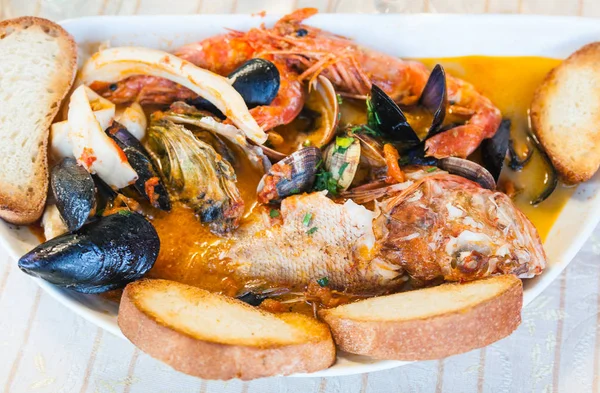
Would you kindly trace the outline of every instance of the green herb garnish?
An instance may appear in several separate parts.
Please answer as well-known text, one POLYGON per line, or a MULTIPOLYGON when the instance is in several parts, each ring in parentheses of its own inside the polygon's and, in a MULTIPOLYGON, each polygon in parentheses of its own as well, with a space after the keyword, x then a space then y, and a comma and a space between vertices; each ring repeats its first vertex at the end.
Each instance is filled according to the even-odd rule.
POLYGON ((275 209, 271 209, 269 213, 270 217, 272 218, 276 218, 280 216, 280 212, 279 211, 275 209))
POLYGON ((297 194, 301 191, 297 188, 292 189, 290 190, 290 194, 297 194))
POLYGON ((306 147, 312 146, 310 145, 312 144, 311 141, 309 139, 307 139, 303 142, 303 146, 306 147))
POLYGON ((436 167, 433 167, 429 168, 425 171, 428 173, 430 173, 436 171, 437 169, 436 167))
POLYGON ((303 218, 303 220, 302 222, 304 226, 308 227, 312 219, 312 214, 310 213, 306 213, 303 218))
POLYGON ((322 287, 324 287, 328 286, 329 282, 329 281, 328 277, 323 277, 317 280, 316 280, 318 284, 322 287))
POLYGON ((410 162, 410 158, 407 156, 402 156, 399 160, 399 165, 401 166, 408 165, 410 162))
POLYGON ((377 113, 374 109, 371 101, 371 97, 370 97, 366 99, 367 113, 367 122, 368 126, 374 130, 379 130, 379 126, 381 123, 380 119, 377 113))
POLYGON ((129 216, 133 214, 133 212, 130 212, 132 211, 122 209, 117 212, 117 214, 125 216, 129 216))
POLYGON ((313 227, 311 228, 306 232, 308 235, 312 235, 314 233, 318 230, 318 227, 313 227))
POLYGON ((316 175, 316 179, 314 185, 314 189, 318 191, 327 190, 331 195, 336 196, 339 191, 339 186, 337 180, 333 177, 332 173, 327 171, 322 170, 316 175))
POLYGON ((336 94, 337 101, 339 105, 342 105, 343 101, 343 100, 340 94, 336 94))
POLYGON ((321 158, 317 163, 315 167, 315 169, 319 169, 323 163, 323 161, 321 158))
POLYGON ((348 166, 349 164, 348 162, 344 162, 340 168, 338 174, 339 177, 341 178, 342 175, 348 166))

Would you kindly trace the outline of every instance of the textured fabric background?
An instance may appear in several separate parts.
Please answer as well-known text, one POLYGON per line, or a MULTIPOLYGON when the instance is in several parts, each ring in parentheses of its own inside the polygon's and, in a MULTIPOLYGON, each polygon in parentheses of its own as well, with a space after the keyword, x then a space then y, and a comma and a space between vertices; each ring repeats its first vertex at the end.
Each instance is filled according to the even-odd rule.
MULTIPOLYGON (((302 379, 272 378, 248 382, 208 382, 180 374, 138 351, 128 342, 107 333, 77 316, 44 293, 0 249, 0 391, 7 393, 37 392, 42 393, 106 393, 195 392, 254 393, 289 392, 354 392, 358 393, 401 392, 600 392, 600 226, 564 273, 523 311, 523 323, 513 335, 487 348, 437 361, 423 362, 391 370, 347 377, 302 379)), ((314 1, 302 0, 216 0, 139 0, 135 1, 101 0, 0 0, 0 18, 31 14, 58 20, 77 16, 106 14, 249 13, 265 10, 274 13, 285 13, 296 7, 317 6, 324 12, 390 12, 523 13, 600 16, 600 0, 329 0, 314 1)))

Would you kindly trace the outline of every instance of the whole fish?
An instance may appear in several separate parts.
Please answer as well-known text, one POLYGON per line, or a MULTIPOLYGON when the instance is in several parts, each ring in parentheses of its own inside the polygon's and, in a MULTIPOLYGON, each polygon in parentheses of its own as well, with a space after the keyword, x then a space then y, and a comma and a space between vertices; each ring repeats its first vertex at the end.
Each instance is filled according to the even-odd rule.
POLYGON ((232 247, 222 256, 236 267, 237 274, 245 279, 263 279, 270 282, 293 286, 302 285, 326 277, 331 288, 352 293, 382 293, 401 286, 410 278, 425 283, 438 279, 449 281, 465 281, 496 274, 514 274, 522 278, 529 278, 541 273, 547 261, 537 230, 505 194, 484 189, 470 180, 446 173, 410 180, 397 186, 395 194, 381 200, 372 211, 349 200, 342 204, 334 202, 323 193, 297 195, 283 199, 279 213, 273 214, 267 208, 257 213, 253 220, 238 229, 232 247))

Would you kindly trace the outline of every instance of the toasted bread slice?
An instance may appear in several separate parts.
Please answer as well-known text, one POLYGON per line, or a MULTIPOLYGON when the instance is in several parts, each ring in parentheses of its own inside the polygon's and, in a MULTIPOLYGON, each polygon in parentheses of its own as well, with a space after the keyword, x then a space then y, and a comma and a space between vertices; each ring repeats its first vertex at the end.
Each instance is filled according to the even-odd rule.
POLYGON ((335 346, 327 326, 313 318, 295 313, 271 314, 257 309, 240 301, 190 286, 166 280, 143 280, 127 285, 122 297, 118 317, 118 322, 123 334, 144 352, 164 362, 179 371, 206 379, 224 379, 239 378, 245 380, 276 375, 285 375, 298 372, 311 372, 330 367, 335 360, 335 346))
POLYGON ((75 41, 64 29, 48 20, 32 17, 23 17, 0 22, 0 210, 0 217, 12 223, 21 224, 31 223, 39 218, 43 212, 48 186, 47 142, 50 124, 58 112, 61 102, 71 88, 77 68, 77 51, 75 41))
POLYGON ((522 302, 522 282, 513 275, 505 275, 461 284, 446 284, 435 287, 373 298, 320 311, 319 315, 330 326, 335 341, 341 350, 382 359, 413 360, 425 360, 441 358, 460 353, 488 345, 508 335, 519 325, 522 302))
POLYGON ((600 41, 585 46, 573 54, 549 73, 536 92, 531 107, 531 117, 533 130, 564 182, 574 184, 590 179, 600 166, 600 41))

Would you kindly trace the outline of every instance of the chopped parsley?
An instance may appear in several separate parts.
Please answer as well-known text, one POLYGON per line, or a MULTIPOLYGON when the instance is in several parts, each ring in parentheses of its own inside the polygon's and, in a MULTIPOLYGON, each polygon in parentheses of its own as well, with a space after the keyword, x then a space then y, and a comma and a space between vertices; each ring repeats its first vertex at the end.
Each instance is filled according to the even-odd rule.
POLYGON ((328 277, 323 277, 317 280, 316 280, 319 285, 319 286, 324 287, 328 286, 329 282, 329 281, 328 277))
POLYGON ((297 188, 294 188, 290 190, 290 194, 297 194, 301 191, 297 188))
POLYGON ((312 144, 311 141, 309 139, 307 139, 303 142, 303 146, 306 147, 312 146, 310 145, 312 144))
POLYGON ((344 162, 340 168, 338 174, 339 177, 341 178, 342 175, 348 166, 349 164, 348 162, 344 162))
POLYGON ((313 227, 311 228, 306 232, 308 235, 312 235, 314 233, 318 230, 318 227, 313 227))
POLYGON ((425 171, 428 173, 430 173, 436 171, 437 169, 436 167, 433 167, 429 168, 425 171))
POLYGON ((340 94, 336 94, 337 101, 339 105, 342 105, 343 101, 343 100, 340 94))
POLYGON ((122 209, 117 212, 117 214, 125 216, 129 216, 133 214, 134 213, 128 210, 122 209))
POLYGON ((366 99, 367 113, 367 123, 369 127, 375 130, 379 130, 379 126, 381 123, 379 116, 375 110, 374 109, 371 99, 371 97, 370 97, 366 99))
POLYGON ((269 213, 270 217, 272 218, 276 218, 280 216, 280 212, 279 211, 275 209, 271 209, 269 213))
POLYGON ((304 215, 303 222, 302 220, 303 225, 307 227, 309 226, 312 219, 312 213, 307 213, 304 215))
POLYGON ((323 163, 323 161, 321 158, 317 163, 315 167, 315 169, 319 169, 323 163))
POLYGON ((360 133, 368 135, 379 136, 379 132, 369 126, 365 124, 366 125, 357 125, 350 128, 349 131, 351 134, 360 133))
POLYGON ((327 190, 331 195, 336 196, 339 191, 339 186, 337 180, 333 177, 332 173, 324 170, 322 170, 316 175, 316 179, 314 185, 314 189, 318 191, 327 190))

